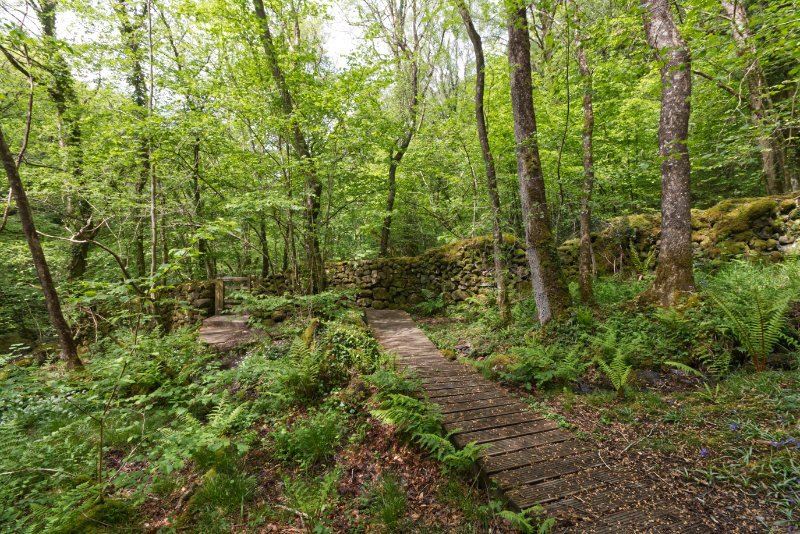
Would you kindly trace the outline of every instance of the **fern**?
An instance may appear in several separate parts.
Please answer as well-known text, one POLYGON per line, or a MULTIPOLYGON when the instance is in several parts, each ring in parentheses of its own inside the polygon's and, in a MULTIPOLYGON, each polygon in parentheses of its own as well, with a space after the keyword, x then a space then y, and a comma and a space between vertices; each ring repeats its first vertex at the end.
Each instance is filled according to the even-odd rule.
POLYGON ((644 261, 641 260, 634 246, 632 241, 629 241, 630 260, 634 269, 639 276, 639 280, 646 275, 655 256, 656 247, 654 246, 650 249, 644 261))
POLYGON ((537 505, 517 512, 506 510, 499 511, 498 515, 509 522, 517 529, 526 534, 545 534, 551 531, 555 524, 555 518, 550 518, 544 519, 541 517, 542 507, 537 505))
POLYGON ((701 372, 686 364, 680 362, 672 361, 665 361, 664 364, 675 368, 686 373, 695 375, 702 378, 704 376, 701 372))
POLYGON ((621 350, 617 350, 613 358, 608 363, 600 358, 595 359, 599 368, 610 380, 619 397, 624 397, 624 386, 626 385, 633 367, 627 363, 627 355, 625 351, 621 350))
POLYGON ((765 299, 758 288, 752 287, 751 292, 750 306, 733 306, 731 302, 726 302, 725 298, 715 293, 710 294, 712 300, 715 304, 728 318, 731 322, 731 329, 751 359, 752 363, 758 372, 765 369, 768 356, 780 341, 793 342, 783 331, 786 325, 791 298, 787 296, 770 302, 765 299))

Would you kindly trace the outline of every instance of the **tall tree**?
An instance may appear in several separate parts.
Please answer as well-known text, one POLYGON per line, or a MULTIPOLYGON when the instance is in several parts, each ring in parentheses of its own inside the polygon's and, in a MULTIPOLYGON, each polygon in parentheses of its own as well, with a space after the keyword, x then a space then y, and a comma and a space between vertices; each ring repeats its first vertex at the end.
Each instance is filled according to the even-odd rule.
POLYGON ((757 140, 762 161, 762 171, 765 181, 767 194, 776 194, 786 191, 791 191, 798 188, 797 178, 792 174, 786 163, 785 142, 779 125, 774 117, 772 101, 770 97, 765 75, 755 47, 746 8, 741 0, 722 0, 723 7, 730 20, 732 34, 740 55, 746 57, 744 80, 747 87, 749 105, 754 125, 759 129, 757 140))
POLYGON ((574 0, 570 0, 571 7, 574 12, 574 17, 578 30, 576 55, 583 86, 582 98, 583 118, 582 139, 584 178, 582 189, 580 219, 580 238, 578 282, 580 299, 586 305, 594 305, 595 301, 594 297, 592 280, 593 274, 593 254, 591 238, 591 202, 595 175, 594 171, 593 144, 594 118, 592 72, 589 66, 585 46, 585 39, 581 26, 581 20, 577 5, 574 0))
POLYGON ((423 115, 420 111, 421 104, 426 95, 432 70, 430 61, 424 62, 423 53, 430 48, 430 42, 435 25, 434 16, 438 2, 426 2, 418 0, 368 0, 363 3, 366 11, 362 16, 384 41, 390 52, 392 68, 397 86, 400 117, 400 128, 388 149, 387 192, 384 219, 381 228, 379 255, 386 256, 389 252, 390 235, 397 188, 397 170, 423 120, 423 115))
MULTIPOLYGON (((139 121, 145 119, 148 107, 148 92, 144 67, 144 58, 140 33, 143 27, 149 4, 145 4, 140 11, 125 0, 119 0, 114 6, 120 26, 120 32, 128 64, 128 82, 132 88, 131 99, 136 108, 139 121)), ((136 153, 138 170, 134 190, 136 203, 141 205, 135 209, 134 219, 136 224, 133 230, 133 254, 138 276, 143 277, 148 275, 145 258, 145 228, 147 221, 146 211, 142 206, 145 194, 145 188, 151 180, 150 140, 148 135, 137 135, 136 153)))
POLYGON ((545 325, 551 318, 563 314, 572 303, 559 262, 550 224, 546 198, 544 176, 538 147, 536 119, 532 96, 532 78, 528 23, 525 5, 520 7, 516 5, 510 8, 508 19, 508 58, 510 66, 510 88, 517 156, 517 170, 526 240, 526 250, 531 270, 532 287, 540 323, 545 325))
POLYGON ((691 61, 689 48, 683 39, 675 22, 668 0, 647 0, 642 3, 644 28, 649 45, 657 54, 661 63, 661 104, 658 134, 661 178, 661 242, 655 279, 647 294, 648 298, 663 306, 672 306, 682 293, 689 291, 694 283, 691 232, 691 168, 687 143, 691 105, 691 61))
POLYGON ((72 332, 63 315, 59 299, 35 226, 33 216, 18 169, 21 157, 15 160, 0 128, 0 158, 7 176, 10 188, 13 193, 21 223, 22 229, 30 249, 32 261, 41 285, 50 319, 58 337, 61 348, 61 357, 70 368, 78 368, 82 367, 72 332))
POLYGON ((511 314, 505 277, 505 264, 503 256, 503 238, 500 222, 500 206, 495 165, 489 141, 484 106, 485 78, 485 61, 481 37, 475 28, 467 6, 464 0, 459 0, 458 9, 474 50, 476 63, 475 98, 475 111, 477 131, 483 157, 490 203, 493 237, 493 248, 494 264, 497 292, 497 305, 504 323, 508 325, 511 321, 511 314))
POLYGON ((322 193, 322 182, 318 174, 316 163, 305 137, 294 114, 294 102, 281 68, 262 0, 254 0, 255 13, 261 24, 261 40, 272 77, 279 91, 281 100, 281 110, 288 124, 291 143, 303 162, 303 171, 306 176, 306 189, 304 201, 304 213, 306 229, 305 244, 308 266, 310 274, 310 292, 316 293, 324 290, 326 285, 324 264, 319 243, 318 220, 320 212, 320 201, 322 193))

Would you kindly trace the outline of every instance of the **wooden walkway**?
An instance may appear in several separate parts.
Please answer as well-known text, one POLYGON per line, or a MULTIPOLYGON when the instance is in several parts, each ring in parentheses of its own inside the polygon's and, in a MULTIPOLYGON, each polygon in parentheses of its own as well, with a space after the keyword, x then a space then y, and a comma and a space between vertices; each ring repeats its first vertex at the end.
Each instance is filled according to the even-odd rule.
POLYGON ((557 423, 528 410, 528 406, 463 364, 446 360, 406 312, 394 310, 368 310, 366 314, 368 323, 385 350, 399 354, 400 363, 417 372, 423 381, 423 388, 429 399, 440 407, 448 433, 454 431, 454 442, 458 447, 473 442, 490 445, 478 461, 483 476, 494 481, 510 506, 518 510, 541 504, 547 515, 559 518, 559 532, 608 534, 627 533, 702 533, 711 532, 700 519, 666 502, 659 494, 663 490, 644 482, 638 482, 623 469, 606 465, 592 444, 576 439, 571 433, 559 428, 557 423))

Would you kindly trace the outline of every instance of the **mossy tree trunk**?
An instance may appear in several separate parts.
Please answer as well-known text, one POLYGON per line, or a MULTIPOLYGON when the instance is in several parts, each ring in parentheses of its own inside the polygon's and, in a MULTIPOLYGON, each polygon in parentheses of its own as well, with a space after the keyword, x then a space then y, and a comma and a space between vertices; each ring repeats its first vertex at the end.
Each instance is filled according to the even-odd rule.
POLYGON ((76 345, 70 328, 63 315, 59 299, 35 226, 33 216, 21 178, 18 171, 18 163, 12 155, 0 128, 0 157, 12 192, 17 205, 17 210, 20 218, 22 229, 30 249, 32 261, 44 295, 46 305, 50 319, 58 337, 61 348, 61 357, 70 368, 82 368, 82 363, 77 353, 76 345))
POLYGON ((582 102, 584 123, 583 121, 582 139, 584 178, 582 189, 580 221, 580 239, 578 285, 581 302, 588 306, 594 305, 592 260, 593 254, 591 238, 591 200, 593 191, 594 177, 593 146, 593 130, 594 126, 592 72, 589 66, 583 38, 580 28, 580 17, 576 3, 572 0, 571 4, 578 29, 576 56, 583 85, 582 102))
POLYGON ((661 165, 661 241, 655 280, 645 296, 661 306, 672 306, 682 294, 691 290, 694 283, 691 233, 690 178, 691 169, 687 144, 690 113, 691 81, 690 51, 682 37, 672 15, 668 0, 653 0, 643 2, 643 21, 648 43, 663 61, 660 71, 662 88, 660 118, 658 134, 661 165))
POLYGON ((477 130, 485 166, 487 185, 489 193, 493 235, 493 254, 495 275, 497 291, 497 306, 504 324, 510 324, 512 319, 505 277, 505 264, 503 256, 503 238, 499 219, 500 205, 495 166, 488 137, 488 133, 484 111, 485 70, 485 63, 481 37, 475 28, 464 0, 459 0, 458 9, 474 49, 476 60, 475 105, 477 130))
POLYGON ((262 0, 254 0, 255 14, 261 22, 261 40, 273 79, 281 95, 281 110, 289 125, 291 144, 303 162, 303 171, 306 177, 305 186, 306 190, 303 201, 305 224, 305 246, 310 279, 309 293, 317 293, 325 290, 326 285, 324 264, 319 241, 318 222, 322 189, 322 183, 319 178, 315 159, 313 158, 307 141, 294 115, 294 103, 278 59, 262 0))
POLYGON ((526 238, 526 250, 531 270, 531 280, 540 323, 545 324, 552 318, 563 314, 571 304, 570 296, 563 276, 552 235, 546 199, 544 179, 538 147, 535 112, 533 104, 529 34, 526 7, 511 7, 508 23, 508 57, 511 68, 510 79, 510 88, 517 153, 517 165, 522 215, 526 238))

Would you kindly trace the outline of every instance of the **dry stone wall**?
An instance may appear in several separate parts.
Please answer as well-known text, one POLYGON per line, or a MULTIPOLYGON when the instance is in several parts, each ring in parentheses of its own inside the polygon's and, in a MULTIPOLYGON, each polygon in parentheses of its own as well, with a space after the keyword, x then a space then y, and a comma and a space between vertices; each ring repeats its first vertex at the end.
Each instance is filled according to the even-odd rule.
MULTIPOLYGON (((793 195, 774 197, 729 199, 705 210, 692 210, 692 237, 695 260, 701 263, 717 263, 739 256, 758 257, 773 261, 780 261, 787 253, 800 252, 798 241, 800 237, 800 210, 797 197, 793 195)), ((624 216, 610 220, 601 231, 592 235, 592 240, 597 270, 599 274, 610 274, 631 268, 630 244, 643 260, 652 249, 657 253, 660 242, 661 215, 657 213, 624 216)), ((579 247, 579 239, 574 239, 564 243, 558 250, 569 277, 576 275, 579 247)), ((655 260, 650 267, 655 267, 655 260)))
MULTIPOLYGON (((325 266, 329 287, 356 290, 356 305, 378 309, 393 308, 409 308, 426 300, 440 295, 445 302, 457 302, 478 294, 491 292, 494 285, 494 272, 492 256, 492 239, 487 236, 458 242, 429 250, 417 257, 400 257, 330 263, 325 266)), ((509 258, 508 275, 510 282, 517 285, 520 290, 525 290, 529 277, 523 244, 511 236, 504 236, 504 254, 509 258)), ((262 280, 258 286, 262 292, 269 294, 281 294, 286 288, 285 277, 279 275, 262 280)))
POLYGON ((194 281, 185 283, 168 290, 161 297, 162 301, 161 312, 162 322, 171 329, 200 322, 204 318, 214 314, 214 280, 210 281, 194 281))
MULTIPOLYGON (((423 301, 440 295, 445 302, 457 302, 478 294, 490 293, 494 286, 491 236, 486 236, 458 242, 429 250, 417 257, 400 257, 330 263, 326 266, 329 287, 356 290, 357 304, 362 307, 382 308, 409 308, 423 301)), ((779 197, 728 199, 708 209, 692 211, 693 244, 695 257, 699 262, 718 262, 742 255, 757 256, 777 262, 789 252, 800 252, 800 208, 796 197, 787 195, 779 197)), ((660 244, 660 213, 649 213, 620 217, 610 220, 601 231, 591 235, 598 274, 608 274, 631 269, 630 246, 643 258, 660 244)), ((214 312, 213 280, 182 284, 170 291, 173 305, 165 307, 165 320, 173 326, 193 323, 214 312)), ((511 286, 524 293, 530 289, 528 266, 523 243, 511 236, 504 236, 504 251, 508 264, 507 274, 511 286)), ((559 254, 568 278, 576 277, 579 240, 573 239, 559 247, 559 254)), ((286 274, 278 274, 257 281, 256 290, 264 294, 279 295, 289 291, 286 274)))

